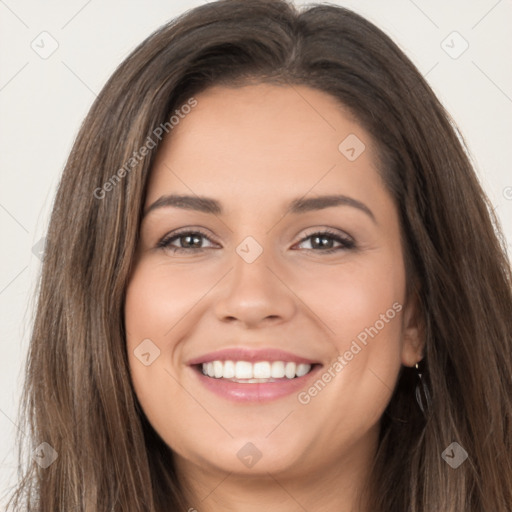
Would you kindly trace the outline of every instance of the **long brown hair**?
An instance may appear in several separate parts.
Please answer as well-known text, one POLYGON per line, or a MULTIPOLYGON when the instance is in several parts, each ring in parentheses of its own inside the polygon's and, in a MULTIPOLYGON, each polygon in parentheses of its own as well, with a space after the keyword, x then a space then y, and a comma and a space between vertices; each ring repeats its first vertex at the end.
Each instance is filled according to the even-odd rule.
POLYGON ((416 296, 422 313, 426 345, 424 376, 432 398, 425 417, 414 400, 414 372, 403 367, 392 398, 382 419, 379 446, 367 492, 374 512, 507 512, 512 506, 512 278, 499 226, 451 120, 419 72, 387 35, 359 15, 335 5, 316 5, 300 11, 284 0, 223 0, 195 8, 157 30, 122 63, 100 93, 81 128, 64 171, 56 198, 48 232, 37 309, 26 370, 26 381, 20 415, 30 452, 11 502, 12 510, 47 511, 152 511, 187 510, 172 453, 145 418, 131 384, 124 334, 123 303, 136 243, 148 175, 158 146, 154 130, 168 122, 171 114, 211 85, 241 86, 251 82, 266 82, 286 86, 305 85, 328 93, 348 109, 375 140, 380 151, 380 171, 398 209, 406 257, 409 291, 416 296), (45 469, 31 459, 32 450, 45 441, 59 454, 57 460, 45 469), (468 459, 455 470, 440 455, 454 441, 468 452, 468 459), (148 144, 149 136, 156 144, 143 159, 138 150, 148 144))

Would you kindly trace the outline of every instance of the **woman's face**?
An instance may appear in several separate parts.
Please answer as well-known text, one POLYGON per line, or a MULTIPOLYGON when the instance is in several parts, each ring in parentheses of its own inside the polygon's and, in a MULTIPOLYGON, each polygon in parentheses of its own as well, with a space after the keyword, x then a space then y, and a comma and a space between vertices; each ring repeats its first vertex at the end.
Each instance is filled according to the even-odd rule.
POLYGON ((375 148, 372 138, 327 94, 302 86, 253 85, 235 89, 214 87, 196 97, 197 106, 176 125, 159 150, 148 187, 137 257, 127 292, 125 311, 129 364, 137 397, 153 428, 176 453, 180 465, 254 475, 267 473, 297 475, 342 465, 354 468, 370 460, 377 444, 379 420, 390 399, 402 363, 412 367, 422 356, 412 306, 406 304, 406 282, 397 211, 379 176, 375 148))

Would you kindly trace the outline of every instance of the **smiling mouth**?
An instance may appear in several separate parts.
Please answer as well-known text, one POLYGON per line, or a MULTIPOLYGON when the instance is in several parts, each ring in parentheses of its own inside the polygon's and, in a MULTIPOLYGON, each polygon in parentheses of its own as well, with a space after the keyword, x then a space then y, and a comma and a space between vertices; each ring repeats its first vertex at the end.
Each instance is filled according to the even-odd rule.
POLYGON ((317 364, 298 363, 287 361, 258 361, 258 362, 223 360, 208 361, 210 362, 195 365, 196 369, 205 376, 214 379, 246 384, 258 384, 287 381, 288 380, 299 379, 309 374, 317 364))

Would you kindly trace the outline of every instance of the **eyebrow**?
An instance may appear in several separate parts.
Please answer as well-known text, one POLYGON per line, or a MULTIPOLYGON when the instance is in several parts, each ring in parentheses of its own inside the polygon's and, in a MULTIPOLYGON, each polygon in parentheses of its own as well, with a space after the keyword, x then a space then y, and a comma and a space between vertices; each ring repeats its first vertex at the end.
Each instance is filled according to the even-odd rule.
MULTIPOLYGON (((337 206, 349 206, 358 209, 366 214, 376 223, 376 219, 372 211, 362 202, 348 196, 342 195, 326 195, 317 197, 303 198, 299 198, 291 201, 288 208, 290 213, 297 214, 309 212, 337 206)), ((206 197, 183 195, 166 195, 161 197, 151 204, 144 212, 143 217, 144 217, 154 210, 165 207, 172 207, 197 211, 210 214, 221 215, 222 211, 221 203, 214 199, 206 197)))

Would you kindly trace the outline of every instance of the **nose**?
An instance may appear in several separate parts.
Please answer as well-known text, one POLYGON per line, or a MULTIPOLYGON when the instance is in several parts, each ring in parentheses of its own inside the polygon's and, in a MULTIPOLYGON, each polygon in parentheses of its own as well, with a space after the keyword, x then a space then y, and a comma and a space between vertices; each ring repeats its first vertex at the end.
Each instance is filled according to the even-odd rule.
POLYGON ((279 273, 268 265, 270 263, 264 250, 255 262, 249 263, 245 261, 236 253, 233 258, 233 267, 226 280, 214 307, 216 316, 221 322, 237 323, 246 328, 282 323, 288 321, 296 314, 297 308, 296 298, 279 273))

